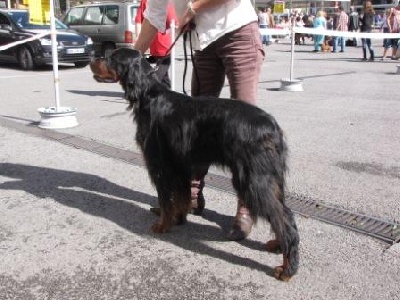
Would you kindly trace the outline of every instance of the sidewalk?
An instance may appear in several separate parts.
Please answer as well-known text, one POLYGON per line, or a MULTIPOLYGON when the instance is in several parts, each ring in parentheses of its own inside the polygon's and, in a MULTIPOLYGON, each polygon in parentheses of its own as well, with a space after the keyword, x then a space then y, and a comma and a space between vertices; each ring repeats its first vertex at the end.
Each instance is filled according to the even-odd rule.
MULTIPOLYGON (((45 137, 53 134, 38 128, 39 115, 36 108, 54 105, 51 68, 33 72, 22 72, 15 68, 0 68, 0 213, 0 299, 234 299, 400 299, 400 244, 390 245, 371 237, 296 214, 301 240, 301 262, 298 274, 287 284, 273 279, 273 267, 281 263, 281 256, 263 252, 263 245, 271 235, 268 224, 259 223, 247 240, 239 243, 226 241, 225 236, 235 211, 236 201, 233 195, 209 187, 205 189, 206 209, 204 217, 190 216, 188 225, 175 227, 166 235, 153 235, 149 229, 156 218, 148 209, 158 201, 143 167, 118 159, 112 152, 108 157, 95 152, 102 145, 128 152, 138 152, 134 140, 135 129, 119 84, 99 84, 92 79, 89 68, 79 69, 64 67, 60 69, 60 96, 62 105, 78 108, 78 127, 56 131, 57 139, 45 137), (68 142, 62 134, 74 137, 80 142, 94 145, 91 152, 68 142)), ((303 80, 304 92, 279 92, 280 79, 290 76, 290 46, 284 42, 266 47, 267 54, 259 87, 259 106, 274 115, 285 131, 290 149, 289 191, 327 202, 353 211, 391 221, 400 221, 399 197, 400 193, 400 118, 399 75, 395 74, 398 61, 361 62, 361 48, 348 48, 346 53, 314 54, 311 45, 298 46, 295 54, 294 77, 303 80)), ((177 91, 181 90, 183 59, 179 48, 177 60, 177 91)), ((229 96, 227 87, 222 94, 229 96)))

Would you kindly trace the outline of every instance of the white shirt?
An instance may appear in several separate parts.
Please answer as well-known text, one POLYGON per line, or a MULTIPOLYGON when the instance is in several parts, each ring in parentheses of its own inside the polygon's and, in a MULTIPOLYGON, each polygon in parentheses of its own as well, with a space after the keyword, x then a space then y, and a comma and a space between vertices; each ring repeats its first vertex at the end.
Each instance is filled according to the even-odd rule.
POLYGON ((262 12, 260 12, 258 16, 259 25, 268 25, 268 20, 267 22, 268 15, 266 13, 262 12))
MULTIPOLYGON (((196 37, 194 47, 201 50, 224 35, 252 22, 258 20, 258 17, 250 1, 251 0, 230 0, 217 8, 196 14, 194 20, 196 25, 195 32, 196 37)), ((166 16, 166 8, 169 0, 149 0, 147 8, 144 14, 145 18, 155 27, 161 32, 165 32, 166 16)), ((187 6, 188 0, 172 0, 175 7, 176 14, 178 17, 182 16, 187 6)))

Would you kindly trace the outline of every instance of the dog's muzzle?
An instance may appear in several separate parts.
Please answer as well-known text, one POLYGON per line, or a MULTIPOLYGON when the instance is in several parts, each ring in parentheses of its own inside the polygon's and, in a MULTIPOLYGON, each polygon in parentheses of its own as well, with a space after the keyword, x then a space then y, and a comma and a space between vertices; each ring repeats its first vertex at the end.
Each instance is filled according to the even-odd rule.
POLYGON ((98 82, 105 83, 114 83, 119 81, 119 77, 116 72, 108 67, 109 65, 109 58, 94 58, 90 63, 90 68, 93 74, 94 79, 98 82))

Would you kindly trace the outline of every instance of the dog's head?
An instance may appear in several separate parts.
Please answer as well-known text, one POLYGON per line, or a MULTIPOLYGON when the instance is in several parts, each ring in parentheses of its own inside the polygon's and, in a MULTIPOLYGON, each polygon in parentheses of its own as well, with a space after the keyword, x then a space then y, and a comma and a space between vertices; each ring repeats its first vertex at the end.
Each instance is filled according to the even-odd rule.
POLYGON ((147 91, 153 83, 158 82, 157 78, 152 67, 139 51, 127 48, 121 48, 112 52, 109 58, 99 58, 94 60, 90 63, 90 67, 96 81, 101 82, 120 82, 125 92, 125 98, 133 104, 139 97, 141 95, 147 91))
POLYGON ((90 67, 96 81, 101 82, 115 82, 119 81, 122 77, 126 77, 128 71, 131 67, 132 64, 139 64, 143 58, 139 51, 127 48, 121 48, 113 51, 109 58, 96 58, 90 62, 90 67))

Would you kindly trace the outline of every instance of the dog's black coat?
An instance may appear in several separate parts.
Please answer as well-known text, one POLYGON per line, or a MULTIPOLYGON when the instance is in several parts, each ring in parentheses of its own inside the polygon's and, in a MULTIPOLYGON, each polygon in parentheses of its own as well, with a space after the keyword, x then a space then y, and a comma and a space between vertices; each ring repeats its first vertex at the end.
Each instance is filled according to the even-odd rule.
POLYGON ((195 98, 169 90, 158 81, 151 66, 136 50, 120 49, 114 52, 108 60, 108 68, 115 72, 129 102, 129 109, 133 109, 134 119, 137 124, 136 140, 143 153, 150 177, 157 190, 159 202, 162 210, 160 223, 155 231, 164 232, 180 214, 185 216, 190 206, 190 184, 192 167, 214 164, 229 168, 232 174, 232 182, 238 196, 245 204, 255 221, 260 217, 269 221, 284 256, 283 274, 289 277, 296 273, 298 266, 298 250, 299 238, 292 212, 284 203, 284 190, 286 166, 287 147, 284 141, 282 131, 273 117, 259 108, 243 102, 227 99, 220 99, 204 96, 195 98))

